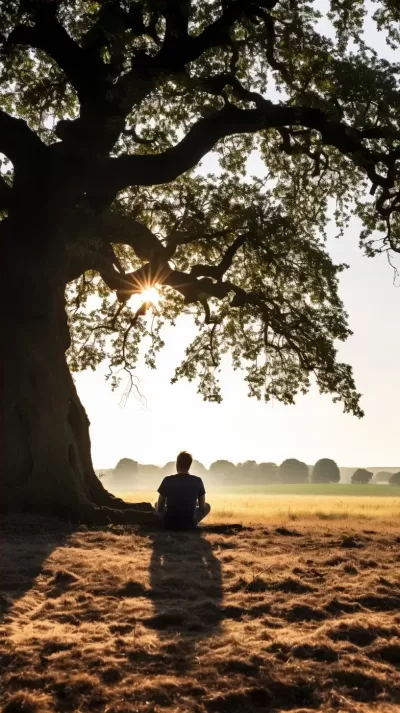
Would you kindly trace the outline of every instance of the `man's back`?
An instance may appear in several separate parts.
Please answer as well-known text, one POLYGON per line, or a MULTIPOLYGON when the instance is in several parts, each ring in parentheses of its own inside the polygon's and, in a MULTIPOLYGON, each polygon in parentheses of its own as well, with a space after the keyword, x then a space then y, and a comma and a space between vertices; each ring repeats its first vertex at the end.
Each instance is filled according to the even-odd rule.
POLYGON ((181 529, 185 529, 196 526, 196 507, 198 498, 205 495, 205 491, 202 479, 194 475, 186 473, 179 473, 164 478, 158 490, 159 494, 166 498, 167 502, 167 507, 164 519, 164 523, 166 527, 181 529))

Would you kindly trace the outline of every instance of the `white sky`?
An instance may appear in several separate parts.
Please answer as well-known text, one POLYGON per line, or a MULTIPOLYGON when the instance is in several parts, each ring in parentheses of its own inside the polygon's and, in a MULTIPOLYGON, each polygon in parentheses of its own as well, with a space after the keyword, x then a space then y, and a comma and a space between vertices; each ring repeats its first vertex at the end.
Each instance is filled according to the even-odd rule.
MULTIPOLYGON (((150 371, 141 363, 138 369, 141 390, 147 401, 146 407, 132 395, 125 405, 120 404, 123 390, 113 393, 105 381, 106 366, 95 371, 76 374, 77 389, 90 419, 94 465, 98 468, 114 467, 120 457, 131 457, 143 463, 163 464, 173 459, 179 450, 186 449, 207 465, 217 458, 226 458, 235 462, 249 459, 279 462, 288 457, 296 457, 311 464, 321 457, 332 457, 342 466, 400 466, 400 429, 399 406, 400 380, 400 287, 393 286, 393 272, 384 255, 370 260, 358 248, 359 223, 355 220, 342 239, 329 239, 329 248, 335 262, 347 262, 351 267, 341 276, 340 293, 349 314, 354 336, 340 346, 339 357, 353 365, 358 390, 363 393, 362 406, 367 414, 361 420, 343 413, 341 404, 333 404, 329 396, 321 396, 315 388, 306 396, 299 397, 295 406, 284 406, 276 402, 267 404, 248 398, 242 376, 231 369, 228 360, 224 365, 221 376, 224 400, 221 405, 204 403, 196 391, 196 385, 183 381, 172 387, 169 382, 194 332, 190 319, 185 316, 166 332, 166 347, 159 356, 157 371, 150 371)), ((387 57, 391 54, 369 24, 367 39, 387 57)))

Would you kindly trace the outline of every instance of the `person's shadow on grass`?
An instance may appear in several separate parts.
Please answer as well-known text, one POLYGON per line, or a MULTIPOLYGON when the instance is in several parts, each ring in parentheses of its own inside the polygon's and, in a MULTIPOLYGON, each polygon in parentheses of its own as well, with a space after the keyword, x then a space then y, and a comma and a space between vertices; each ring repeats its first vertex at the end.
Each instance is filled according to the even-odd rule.
POLYGON ((154 607, 154 615, 146 621, 148 626, 159 631, 161 645, 167 648, 167 653, 173 654, 174 668, 184 670, 190 666, 198 641, 215 635, 218 631, 222 617, 221 605, 222 599, 222 580, 220 563, 213 553, 212 546, 200 529, 190 532, 171 532, 163 531, 155 533, 153 537, 150 573, 151 596, 154 607))

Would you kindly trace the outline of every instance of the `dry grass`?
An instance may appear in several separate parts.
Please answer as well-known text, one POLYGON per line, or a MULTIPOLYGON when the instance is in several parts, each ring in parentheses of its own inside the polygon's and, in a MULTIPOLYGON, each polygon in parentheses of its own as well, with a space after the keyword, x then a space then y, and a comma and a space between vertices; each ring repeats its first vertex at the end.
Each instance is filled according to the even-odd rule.
MULTIPOLYGON (((400 520, 400 497, 347 496, 278 494, 269 495, 262 493, 238 493, 228 494, 223 491, 214 491, 209 495, 212 506, 211 514, 207 521, 214 523, 227 523, 238 522, 245 525, 267 524, 271 519, 279 519, 282 523, 295 522, 313 523, 317 520, 340 521, 346 520, 373 521, 378 520, 389 527, 399 528, 400 520)), ((154 492, 140 491, 139 498, 126 493, 121 495, 128 501, 140 500, 154 502, 154 492)))
POLYGON ((97 712, 102 713, 238 713, 276 711, 295 713, 393 713, 400 711, 400 537, 382 523, 366 529, 365 523, 314 522, 283 524, 279 518, 267 525, 237 531, 212 527, 193 533, 140 532, 127 528, 66 530, 52 521, 7 522, 2 550, 3 561, 0 604, 3 609, 1 656, 3 713, 97 712))

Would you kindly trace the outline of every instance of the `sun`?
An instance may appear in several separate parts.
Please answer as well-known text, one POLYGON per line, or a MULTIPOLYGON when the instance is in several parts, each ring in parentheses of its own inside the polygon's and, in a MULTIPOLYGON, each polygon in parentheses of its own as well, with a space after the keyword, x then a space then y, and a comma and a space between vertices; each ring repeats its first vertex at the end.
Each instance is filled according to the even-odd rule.
POLYGON ((139 296, 141 301, 153 304, 153 305, 157 305, 160 299, 160 295, 158 290, 155 286, 151 286, 153 287, 146 288, 141 292, 139 296))
POLYGON ((157 285, 147 287, 143 286, 143 288, 140 293, 133 294, 129 300, 129 304, 131 308, 135 310, 141 308, 139 307, 145 303, 150 304, 156 306, 159 302, 161 296, 157 285))

